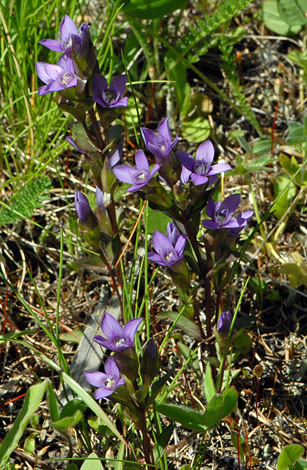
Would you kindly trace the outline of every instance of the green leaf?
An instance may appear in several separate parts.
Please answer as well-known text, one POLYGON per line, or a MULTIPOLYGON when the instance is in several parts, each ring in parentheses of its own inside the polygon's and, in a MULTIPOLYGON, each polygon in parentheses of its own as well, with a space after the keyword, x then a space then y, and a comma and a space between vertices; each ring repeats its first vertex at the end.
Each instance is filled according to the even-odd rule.
POLYGON ((271 209, 275 216, 279 219, 283 216, 286 211, 291 203, 291 202, 296 195, 296 188, 294 184, 286 177, 282 175, 278 175, 276 179, 275 177, 273 188, 274 186, 274 193, 276 197, 283 192, 283 194, 279 197, 278 201, 274 203, 271 209))
POLYGON ((281 273, 287 275, 289 278, 289 282, 291 286, 291 287, 296 288, 299 286, 303 285, 307 286, 307 271, 305 266, 300 266, 299 264, 293 263, 284 263, 280 268, 281 273))
POLYGON ((103 466, 100 459, 98 457, 96 453, 92 452, 86 459, 84 463, 82 464, 81 469, 82 470, 103 470, 103 466))
POLYGON ((194 143, 202 142, 208 138, 210 134, 210 125, 208 120, 201 117, 196 118, 189 121, 182 121, 182 132, 183 136, 186 140, 196 142, 194 143))
POLYGON ((7 203, 6 207, 2 207, 0 210, 0 226, 13 223, 23 218, 31 218, 35 210, 41 206, 44 200, 48 199, 46 192, 51 189, 51 182, 47 176, 39 176, 30 182, 25 184, 19 192, 9 201, 7 203))
POLYGON ((214 396, 216 392, 212 377, 211 368, 210 364, 208 363, 207 363, 204 381, 204 386, 205 394, 207 402, 210 402, 211 400, 214 396))
POLYGON ((75 330, 71 332, 67 332, 60 335, 60 340, 65 342, 69 342, 79 344, 80 341, 84 333, 80 330, 75 330))
POLYGON ((60 419, 73 416, 76 412, 76 411, 80 411, 82 413, 87 409, 87 405, 85 404, 83 400, 77 399, 73 399, 68 402, 63 408, 60 415, 60 419))
POLYGON ((32 432, 26 439, 24 443, 23 449, 26 454, 31 455, 34 453, 35 449, 35 440, 37 433, 38 432, 32 432))
POLYGON ((60 432, 64 432, 65 431, 71 427, 75 426, 81 420, 83 416, 82 412, 78 409, 74 414, 73 416, 69 416, 62 418, 55 422, 50 423, 54 428, 60 432))
POLYGON ((307 141, 307 137, 304 126, 300 125, 297 123, 289 123, 289 135, 287 141, 290 144, 299 144, 303 143, 307 141))
POLYGON ((39 406, 46 391, 49 381, 47 378, 45 381, 39 384, 31 386, 28 391, 24 400, 22 408, 19 414, 12 427, 3 440, 0 446, 0 462, 5 462, 10 456, 13 451, 17 445, 25 429, 32 414, 36 411, 39 406))
POLYGON ((162 433, 157 435, 157 444, 163 449, 165 449, 167 446, 175 428, 175 424, 173 423, 172 423, 166 427, 162 432, 162 433))
POLYGON ((293 466, 298 459, 304 454, 304 450, 303 446, 293 444, 295 445, 289 445, 285 447, 284 448, 281 453, 278 459, 277 466, 277 470, 286 470, 290 467, 288 466, 293 466))
POLYGON ((127 15, 133 18, 150 19, 160 18, 165 15, 167 15, 178 9, 184 8, 188 1, 189 0, 131 0, 127 5, 123 7, 122 11, 127 15))
POLYGON ((183 408, 177 405, 161 404, 156 406, 156 410, 160 413, 177 422, 178 422, 187 428, 196 431, 204 431, 203 423, 204 419, 204 415, 203 415, 192 410, 187 408, 183 408))
POLYGON ((302 470, 307 469, 307 461, 305 460, 299 460, 295 463, 294 470, 302 470))
POLYGON ((223 394, 215 396, 208 404, 207 408, 203 417, 204 427, 209 428, 216 426, 220 421, 231 413, 235 409, 238 397, 237 391, 234 388, 230 388, 223 393, 223 394))
POLYGON ((282 20, 292 27, 298 26, 302 26, 306 24, 306 16, 305 16, 307 8, 307 0, 277 0, 278 8, 279 13, 282 20))
POLYGON ((167 224, 173 220, 165 214, 159 211, 156 211, 148 207, 148 215, 147 224, 148 232, 149 234, 153 234, 155 230, 159 229, 160 232, 164 233, 166 232, 167 224))
POLYGON ((264 138, 261 138, 254 144, 253 149, 253 153, 260 156, 269 153, 271 150, 271 138, 267 137, 262 137, 264 138))
POLYGON ((289 36, 287 35, 296 34, 302 29, 302 25, 296 26, 291 26, 285 21, 281 17, 278 8, 276 0, 267 0, 262 3, 262 18, 267 28, 280 35, 289 36))
POLYGON ((125 444, 122 442, 121 442, 119 450, 117 456, 115 464, 115 470, 123 470, 124 466, 124 461, 123 463, 125 452, 125 444))
POLYGON ((51 419, 53 421, 57 421, 59 418, 59 412, 57 398, 51 383, 48 383, 47 390, 47 400, 49 408, 51 419))

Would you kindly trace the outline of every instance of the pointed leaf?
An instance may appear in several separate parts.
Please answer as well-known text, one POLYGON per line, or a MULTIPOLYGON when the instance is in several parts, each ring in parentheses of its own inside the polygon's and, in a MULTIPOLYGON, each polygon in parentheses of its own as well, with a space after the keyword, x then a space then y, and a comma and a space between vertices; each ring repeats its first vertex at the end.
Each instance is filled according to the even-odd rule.
POLYGON ((304 450, 303 446, 299 445, 289 445, 285 447, 284 447, 278 459, 277 466, 277 470, 287 470, 290 466, 294 465, 297 460, 304 454, 304 450))
POLYGON ((220 421, 231 413, 235 408, 237 402, 238 396, 237 392, 234 388, 230 388, 221 395, 216 396, 209 402, 203 418, 203 422, 206 428, 210 428, 216 426, 220 421))
POLYGON ((192 410, 187 408, 183 408, 179 406, 175 405, 161 404, 156 407, 156 410, 160 413, 175 421, 180 423, 185 427, 192 430, 199 431, 203 431, 204 429, 203 425, 204 417, 203 415, 192 410))
POLYGON ((97 454, 93 452, 93 453, 90 454, 82 465, 81 468, 81 470, 103 470, 103 466, 100 459, 98 458, 97 454))
POLYGON ((22 408, 19 414, 12 427, 3 440, 0 447, 0 462, 6 461, 10 456, 13 451, 17 445, 25 429, 32 414, 36 411, 39 406, 46 391, 49 381, 47 378, 45 381, 36 385, 31 386, 28 391, 24 400, 22 408))
POLYGON ((214 396, 216 392, 212 377, 211 368, 210 364, 208 363, 207 363, 204 381, 204 386, 206 399, 208 403, 209 403, 214 396))

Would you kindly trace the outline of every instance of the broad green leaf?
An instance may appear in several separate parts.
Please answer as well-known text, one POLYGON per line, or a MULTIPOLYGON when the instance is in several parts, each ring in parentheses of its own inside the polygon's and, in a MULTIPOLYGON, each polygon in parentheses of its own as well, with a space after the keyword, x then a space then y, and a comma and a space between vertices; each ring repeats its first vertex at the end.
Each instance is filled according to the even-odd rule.
POLYGON ((0 462, 5 462, 10 456, 13 451, 17 445, 25 429, 32 414, 36 411, 39 406, 46 391, 49 381, 47 378, 45 381, 39 384, 31 386, 26 394, 22 408, 19 414, 12 427, 3 440, 0 446, 0 462))
POLYGON ((277 466, 277 470, 286 470, 290 467, 288 466, 293 466, 298 459, 304 454, 304 450, 303 446, 294 444, 295 445, 289 445, 285 447, 284 448, 281 453, 278 459, 277 466))
POLYGON ((211 366, 209 363, 207 363, 204 381, 204 387, 206 399, 208 403, 209 403, 216 393, 215 388, 212 377, 211 366))
POLYGON ((60 335, 60 340, 65 342, 69 342, 79 344, 80 341, 84 333, 80 330, 76 330, 72 332, 67 332, 60 335))
POLYGON ((287 23, 288 25, 292 27, 304 25, 306 24, 306 20, 307 0, 277 0, 278 10, 280 14, 281 19, 287 23))
POLYGON ((299 144, 303 143, 307 141, 307 137, 304 126, 300 125, 297 123, 289 123, 289 135, 287 141, 290 144, 299 144))
POLYGON ((286 275, 288 276, 291 287, 296 288, 299 286, 303 285, 307 286, 307 266, 302 266, 298 264, 294 263, 284 263, 281 267, 280 269, 281 273, 286 275))
POLYGON ((148 232, 149 234, 153 234, 155 230, 159 229, 160 232, 165 233, 166 233, 167 224, 172 221, 172 219, 162 212, 156 211, 148 207, 148 217, 147 224, 148 232))
POLYGON ((23 449, 26 454, 31 455, 34 453, 35 449, 35 440, 37 433, 38 432, 32 432, 26 439, 24 443, 23 449))
POLYGON ((222 394, 214 397, 208 404, 207 408, 203 417, 203 423, 206 428, 210 428, 216 426, 220 421, 231 413, 235 408, 237 402, 238 396, 237 392, 234 388, 230 388, 222 394))
POLYGON ((296 195, 297 191, 295 185, 286 177, 282 175, 278 175, 276 179, 275 177, 273 188, 274 186, 274 193, 276 197, 280 195, 283 191, 283 194, 279 197, 278 201, 274 203, 271 209, 275 216, 279 219, 283 216, 286 211, 291 203, 291 202, 296 195))
POLYGON ((87 409, 87 405, 85 404, 83 400, 77 399, 73 399, 68 402, 63 408, 60 414, 60 419, 67 417, 71 417, 77 412, 75 411, 79 411, 82 413, 87 409))
POLYGON ((78 409, 74 414, 73 416, 69 416, 62 418, 55 422, 50 423, 54 428, 60 432, 64 432, 65 431, 71 427, 75 426, 81 420, 83 416, 82 412, 78 409))
POLYGON ((305 460, 299 460, 295 463, 294 470, 302 470, 307 469, 307 461, 305 460))
POLYGON ((169 14, 176 10, 183 8, 188 2, 188 0, 131 0, 127 5, 123 7, 122 11, 127 15, 133 18, 150 19, 160 18, 165 15, 169 14))
POLYGON ((178 422, 187 428, 196 431, 203 431, 204 429, 203 424, 205 416, 190 409, 181 407, 177 405, 161 404, 162 405, 157 405, 156 410, 160 413, 177 422, 178 422))
POLYGON ((81 469, 82 470, 103 470, 103 466, 100 459, 98 457, 96 453, 92 452, 86 459, 84 463, 82 464, 81 469))
POLYGON ((253 149, 253 153, 256 155, 262 156, 268 153, 270 153, 271 149, 271 138, 267 137, 262 137, 264 138, 261 138, 254 144, 253 149))
POLYGON ((210 125, 208 120, 201 117, 196 118, 189 121, 182 121, 182 132, 183 136, 186 140, 191 141, 196 143, 205 141, 209 137, 210 133, 210 125))
POLYGON ((280 35, 288 36, 286 35, 296 34, 302 29, 302 25, 296 26, 290 26, 287 22, 282 19, 278 10, 277 1, 275 0, 267 0, 262 3, 262 18, 267 28, 280 35))

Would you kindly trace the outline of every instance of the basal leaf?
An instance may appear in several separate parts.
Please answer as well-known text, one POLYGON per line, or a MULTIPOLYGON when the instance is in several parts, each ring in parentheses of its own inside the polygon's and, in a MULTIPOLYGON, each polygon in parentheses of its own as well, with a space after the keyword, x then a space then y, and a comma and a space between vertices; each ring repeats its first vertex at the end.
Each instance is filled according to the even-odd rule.
POLYGON ((12 427, 3 440, 0 447, 0 463, 2 469, 1 463, 6 462, 17 445, 25 429, 32 414, 36 411, 39 406, 46 391, 49 381, 47 378, 44 382, 34 385, 29 388, 27 393, 21 410, 19 414, 12 427))
POLYGON ((306 24, 306 18, 305 14, 307 9, 307 0, 277 0, 278 10, 280 14, 281 19, 287 23, 288 25, 292 27, 304 25, 306 24))
POLYGON ((192 430, 197 431, 204 431, 203 423, 204 419, 204 415, 201 414, 194 411, 193 410, 176 405, 164 404, 160 404, 162 405, 157 405, 156 410, 160 413, 177 422, 181 424, 185 427, 192 430))
POLYGON ((103 470, 103 466, 100 459, 99 458, 96 453, 92 452, 87 458, 81 467, 81 470, 103 470))
POLYGON ((237 392, 234 388, 230 388, 222 394, 214 397, 212 399, 208 404, 207 408, 203 417, 203 423, 206 428, 210 428, 216 426, 220 421, 231 413, 235 408, 237 402, 238 396, 237 392))
POLYGON ((285 447, 284 448, 281 453, 278 459, 277 466, 277 470, 287 470, 291 464, 292 467, 298 459, 304 454, 304 450, 303 446, 293 444, 295 445, 289 445, 285 447))

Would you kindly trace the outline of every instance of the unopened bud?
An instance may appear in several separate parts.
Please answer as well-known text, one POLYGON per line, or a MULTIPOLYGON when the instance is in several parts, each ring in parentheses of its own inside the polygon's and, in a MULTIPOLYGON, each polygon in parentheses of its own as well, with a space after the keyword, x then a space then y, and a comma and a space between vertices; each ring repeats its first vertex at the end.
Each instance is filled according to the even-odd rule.
POLYGON ((217 327, 217 331, 220 336, 223 337, 227 337, 232 323, 232 316, 230 312, 228 311, 221 313, 218 319, 217 327))

